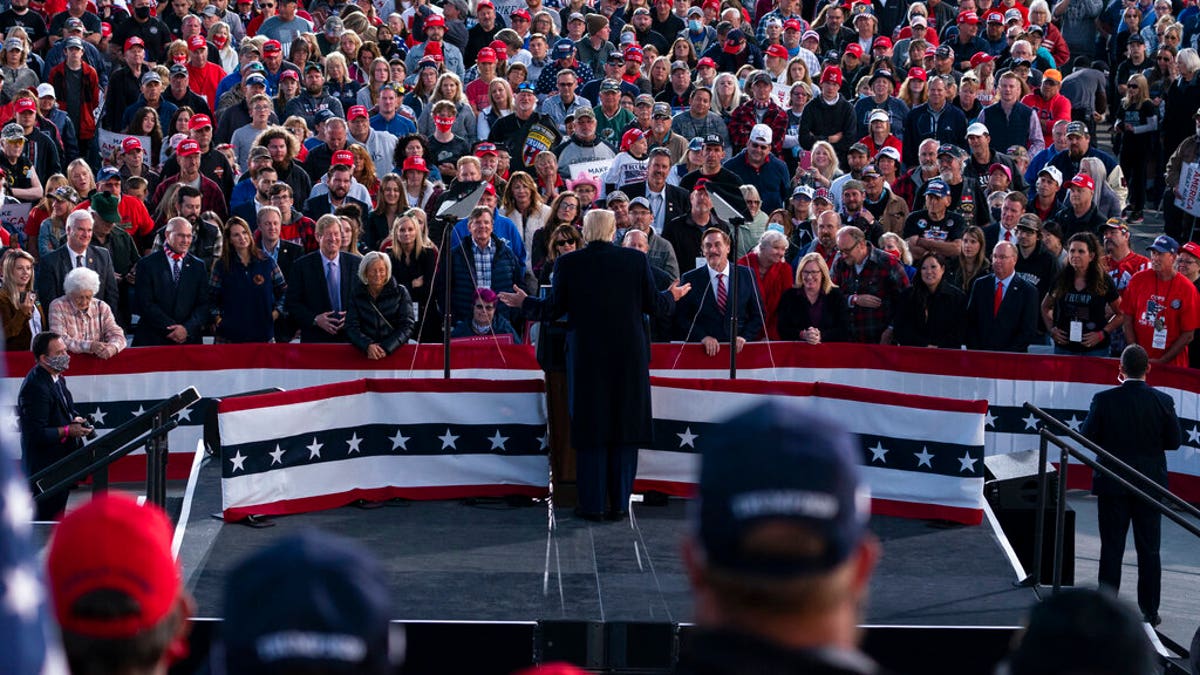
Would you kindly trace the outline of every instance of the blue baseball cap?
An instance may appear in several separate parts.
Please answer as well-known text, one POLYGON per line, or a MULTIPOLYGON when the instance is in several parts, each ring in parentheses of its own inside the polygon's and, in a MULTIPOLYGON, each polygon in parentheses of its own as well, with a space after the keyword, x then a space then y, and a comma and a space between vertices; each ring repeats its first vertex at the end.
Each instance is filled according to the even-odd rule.
POLYGON ((389 650, 390 594, 381 565, 360 543, 310 529, 284 537, 240 562, 228 575, 224 601, 223 651, 228 675, 282 674, 299 668, 316 672, 382 675, 393 671, 389 650))
POLYGON ((704 139, 701 137, 694 137, 689 141, 688 150, 691 151, 701 151, 704 146, 704 139))
POLYGON ((934 178, 927 183, 925 193, 940 197, 948 197, 952 194, 950 188, 942 178, 934 178))
POLYGON ((1180 251, 1180 246, 1177 240, 1167 235, 1159 235, 1149 247, 1150 250, 1162 253, 1176 254, 1180 251))
POLYGON ((575 51, 575 43, 570 39, 564 37, 555 42, 553 49, 553 59, 564 59, 572 57, 575 51))
POLYGON ((770 399, 752 406, 722 423, 701 442, 700 482, 696 509, 698 538, 712 567, 747 575, 774 578, 796 577, 830 571, 847 559, 866 534, 870 503, 869 491, 860 476, 861 445, 857 438, 831 419, 782 401, 770 399), (805 552, 790 548, 783 552, 757 552, 746 548, 747 538, 763 526, 778 523, 793 524, 807 529, 819 543, 805 552))
POLYGON ((119 178, 120 174, 118 169, 110 166, 105 166, 96 174, 96 181, 98 184, 114 178, 119 178))

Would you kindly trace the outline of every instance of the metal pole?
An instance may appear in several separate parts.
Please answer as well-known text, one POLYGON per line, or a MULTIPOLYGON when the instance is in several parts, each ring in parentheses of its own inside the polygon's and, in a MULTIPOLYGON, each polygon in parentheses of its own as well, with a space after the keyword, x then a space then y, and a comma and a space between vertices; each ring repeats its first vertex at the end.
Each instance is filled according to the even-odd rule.
POLYGON ((1040 436, 1038 463, 1038 502, 1035 517, 1035 536, 1033 560, 1033 569, 1028 577, 1032 579, 1032 586, 1037 588, 1040 584, 1044 550, 1044 540, 1047 481, 1046 462, 1047 464, 1049 441, 1045 435, 1046 431, 1042 430, 1040 436))
POLYGON ((738 273, 737 254, 740 244, 740 226, 739 219, 733 219, 731 223, 733 247, 731 254, 732 260, 730 266, 731 271, 730 278, 730 372, 729 376, 731 380, 736 379, 737 372, 738 304, 738 273))
POLYGON ((451 306, 452 299, 451 286, 452 276, 450 270, 452 253, 449 249, 450 235, 454 225, 453 220, 443 220, 443 232, 440 255, 443 267, 442 271, 444 287, 444 306, 442 327, 443 331, 443 377, 448 381, 451 377, 451 353, 450 340, 452 315, 451 306))
POLYGON ((1055 543, 1053 590, 1057 594, 1061 588, 1061 582, 1065 540, 1066 475, 1069 462, 1069 452, 1065 442, 1061 447, 1056 506, 1055 543))

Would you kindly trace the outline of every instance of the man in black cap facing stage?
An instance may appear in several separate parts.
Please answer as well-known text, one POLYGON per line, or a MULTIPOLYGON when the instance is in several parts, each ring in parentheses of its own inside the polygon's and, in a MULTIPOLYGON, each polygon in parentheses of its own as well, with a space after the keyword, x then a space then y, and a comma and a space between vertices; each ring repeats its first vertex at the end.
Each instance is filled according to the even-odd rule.
POLYGON ((683 548, 683 558, 694 593, 697 631, 682 655, 676 672, 687 675, 735 673, 811 673, 852 674, 883 673, 882 669, 857 649, 858 623, 880 547, 867 528, 870 498, 859 472, 860 442, 836 423, 777 400, 766 400, 725 422, 700 445, 701 463, 696 519, 683 548))

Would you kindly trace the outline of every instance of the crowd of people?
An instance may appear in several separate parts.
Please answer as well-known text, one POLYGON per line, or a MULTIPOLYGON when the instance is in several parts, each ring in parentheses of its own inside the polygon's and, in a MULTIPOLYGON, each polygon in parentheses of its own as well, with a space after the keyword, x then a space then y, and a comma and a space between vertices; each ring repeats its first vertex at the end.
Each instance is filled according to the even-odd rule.
POLYGON ((1195 193, 1185 194, 1200 144, 1200 58, 1194 49, 1200 17, 1191 5, 1133 0, 1012 0, 805 2, 794 0, 680 0, 371 2, 76 0, 45 3, 11 0, 0 16, 4 53, 0 76, 3 278, 0 307, 8 349, 25 349, 41 329, 63 334, 71 351, 108 359, 131 346, 224 342, 346 342, 379 360, 410 340, 440 341, 447 312, 453 337, 523 340, 528 322, 496 295, 551 284, 558 259, 581 247, 582 217, 597 209, 615 214, 614 243, 646 253, 660 292, 677 280, 696 288, 670 315, 651 322, 651 339, 701 341, 713 355, 730 339, 730 313, 737 314, 738 340, 841 341, 1018 351, 1037 345, 1065 354, 1116 355, 1125 344, 1142 344, 1157 363, 1194 364, 1187 346, 1200 323, 1200 247, 1191 241, 1195 193), (1129 231, 1149 210, 1161 212, 1164 231, 1147 253, 1130 250, 1129 231), (435 214, 482 182, 487 189, 471 217, 451 224, 435 214), (97 278, 66 277, 82 266, 97 278), (1097 141, 1111 129, 1111 153, 1097 141))

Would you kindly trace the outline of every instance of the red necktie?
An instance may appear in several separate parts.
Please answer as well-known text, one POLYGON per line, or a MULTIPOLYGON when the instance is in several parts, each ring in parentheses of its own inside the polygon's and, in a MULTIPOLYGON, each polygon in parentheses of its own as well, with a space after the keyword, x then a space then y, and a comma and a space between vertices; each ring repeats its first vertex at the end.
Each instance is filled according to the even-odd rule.
POLYGON ((994 301, 993 314, 994 316, 998 315, 999 309, 1003 298, 1004 290, 1003 282, 998 281, 996 287, 994 295, 994 301))
POLYGON ((724 313, 726 308, 727 298, 727 292, 723 274, 718 272, 717 279, 717 307, 720 313, 724 313))
POLYGON ((1006 229, 1005 232, 1004 237, 1004 241, 1007 242, 1011 242, 1012 240, 1012 235, 1011 230, 1006 229))

